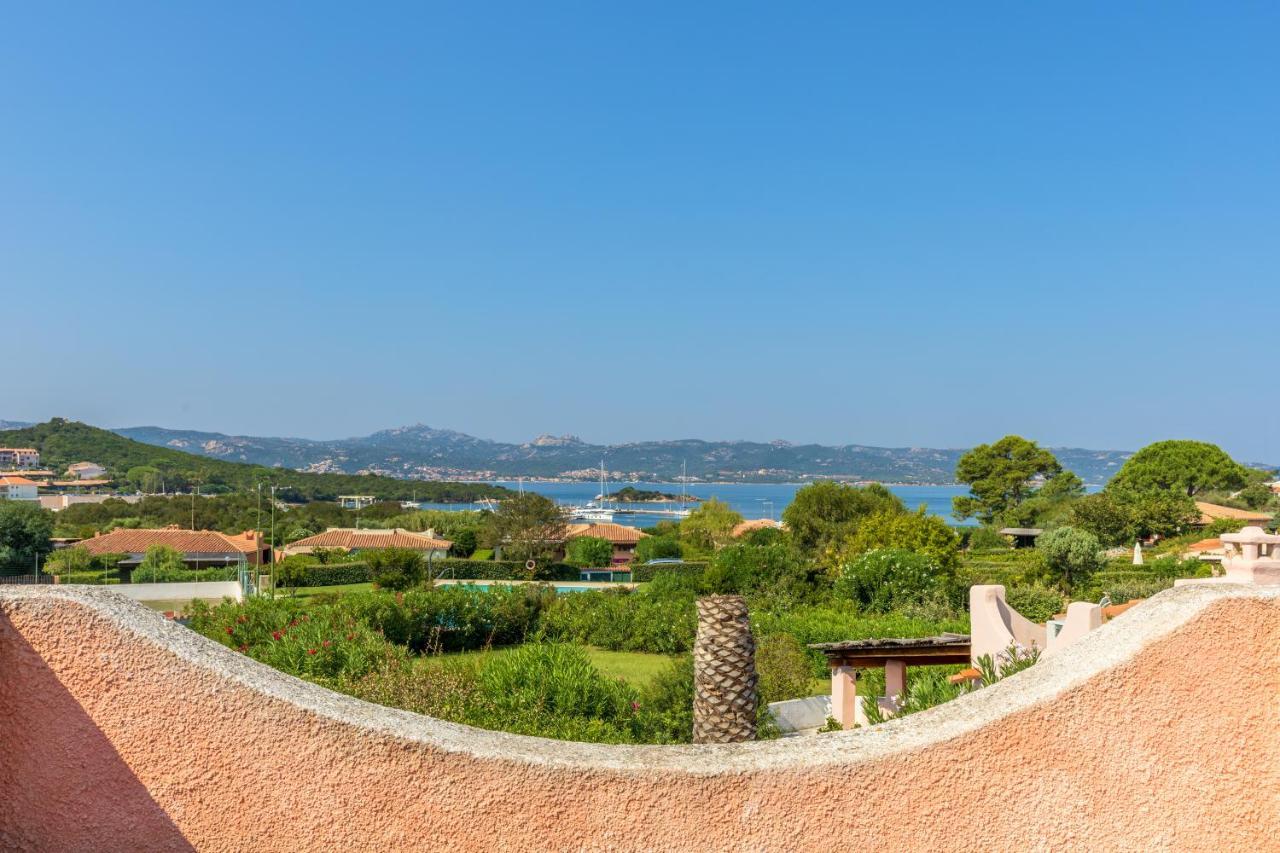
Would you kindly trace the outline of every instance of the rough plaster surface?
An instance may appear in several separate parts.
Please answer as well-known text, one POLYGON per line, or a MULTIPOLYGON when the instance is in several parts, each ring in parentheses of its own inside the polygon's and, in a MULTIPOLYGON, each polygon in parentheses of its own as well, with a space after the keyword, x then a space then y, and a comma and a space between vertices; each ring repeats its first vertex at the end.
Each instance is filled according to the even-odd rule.
POLYGON ((39 850, 390 850, 840 850, 1249 850, 1276 849, 1280 835, 1280 590, 1214 585, 1163 592, 1022 674, 941 707, 870 729, 762 743, 689 747, 620 747, 564 743, 478 730, 357 701, 276 672, 104 590, 69 587, 0 589, 0 848, 39 850))

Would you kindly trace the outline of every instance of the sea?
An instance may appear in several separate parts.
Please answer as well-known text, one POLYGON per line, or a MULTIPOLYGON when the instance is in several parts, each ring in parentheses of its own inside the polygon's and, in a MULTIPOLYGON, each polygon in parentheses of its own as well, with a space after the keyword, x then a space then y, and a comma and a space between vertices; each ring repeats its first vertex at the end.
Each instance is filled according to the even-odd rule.
MULTIPOLYGON (((806 484, 795 483, 733 483, 691 483, 686 488, 687 494, 704 500, 713 497, 724 502, 747 519, 770 518, 777 519, 794 498, 796 492, 806 484)), ((888 489, 898 496, 912 511, 923 504, 927 513, 945 518, 949 523, 957 524, 951 513, 953 497, 968 493, 968 487, 961 485, 888 485, 888 489)), ((510 481, 504 480, 493 483, 515 490, 521 489, 541 494, 562 505, 581 505, 595 499, 600 491, 599 484, 592 482, 566 482, 510 481)), ((649 503, 636 505, 619 505, 615 512, 616 523, 649 527, 661 518, 653 515, 628 513, 627 509, 653 509, 676 508, 677 504, 649 503)), ((606 484, 606 492, 614 492, 625 486, 677 495, 681 493, 680 483, 614 482, 606 484)), ((422 503, 422 509, 455 510, 473 508, 469 505, 422 503)))

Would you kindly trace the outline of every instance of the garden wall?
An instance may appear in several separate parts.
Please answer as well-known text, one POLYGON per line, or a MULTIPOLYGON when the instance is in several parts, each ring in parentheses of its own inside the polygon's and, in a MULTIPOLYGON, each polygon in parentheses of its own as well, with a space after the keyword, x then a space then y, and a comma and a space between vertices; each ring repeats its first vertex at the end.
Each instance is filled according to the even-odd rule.
POLYGON ((356 701, 269 669, 101 588, 0 587, 0 849, 337 849, 562 850, 1101 849, 1258 850, 1280 838, 1280 592, 1233 586, 1186 587, 1160 594, 1026 671, 944 706, 870 729, 743 745, 626 747, 564 743, 478 730, 356 701))

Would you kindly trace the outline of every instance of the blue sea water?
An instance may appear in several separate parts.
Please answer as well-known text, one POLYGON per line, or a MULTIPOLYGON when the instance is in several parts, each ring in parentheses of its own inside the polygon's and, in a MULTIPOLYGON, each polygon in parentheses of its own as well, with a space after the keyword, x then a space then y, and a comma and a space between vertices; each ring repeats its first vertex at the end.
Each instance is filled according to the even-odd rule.
MULTIPOLYGON (((803 484, 688 484, 687 494, 703 499, 714 497, 724 502, 748 519, 769 518, 779 519, 783 511, 803 484)), ((959 485, 894 485, 887 487, 902 499, 909 508, 914 509, 923 504, 929 514, 940 516, 956 524, 951 514, 951 501, 954 496, 966 494, 969 488, 959 485)), ((580 505, 592 500, 599 494, 599 483, 530 482, 498 481, 497 485, 539 493, 561 504, 580 505)), ((677 483, 643 483, 606 483, 606 491, 613 492, 625 486, 679 495, 682 487, 677 483)), ((659 520, 653 516, 628 514, 623 507, 614 517, 618 523, 648 526, 659 520)), ((423 504, 423 508, 464 509, 467 505, 449 505, 423 504)), ((644 504, 643 508, 663 508, 663 504, 644 504)))

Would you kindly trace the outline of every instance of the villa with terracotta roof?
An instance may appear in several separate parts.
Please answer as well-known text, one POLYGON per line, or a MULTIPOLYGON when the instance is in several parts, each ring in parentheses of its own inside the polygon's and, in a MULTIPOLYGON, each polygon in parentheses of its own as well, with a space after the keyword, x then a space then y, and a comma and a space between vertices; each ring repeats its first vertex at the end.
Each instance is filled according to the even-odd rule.
POLYGON ((779 530, 784 529, 785 525, 781 522, 766 518, 761 518, 744 521, 738 524, 732 529, 731 534, 732 538, 739 538, 756 530, 769 529, 779 530))
POLYGON ((5 475, 0 477, 0 499, 15 500, 28 500, 33 501, 38 500, 38 484, 34 481, 25 477, 16 475, 5 475))
POLYGON ((1269 525, 1274 518, 1269 514, 1223 506, 1200 501, 1194 502, 1201 515, 1198 524, 1202 526, 1207 526, 1220 519, 1226 519, 1243 521, 1250 525, 1265 526, 1269 525))
POLYGON ((625 564, 633 560, 638 543, 648 535, 637 528, 613 523, 594 523, 592 524, 570 524, 566 529, 566 541, 576 538, 587 537, 599 538, 610 542, 613 547, 612 563, 617 564, 625 564))
POLYGON ((206 530, 187 530, 173 526, 158 529, 129 529, 121 528, 83 540, 76 545, 95 555, 112 554, 127 554, 120 564, 125 567, 139 563, 150 547, 161 546, 171 548, 182 553, 184 563, 192 569, 222 566, 243 560, 252 565, 260 565, 270 561, 270 548, 254 530, 235 535, 206 530))
POLYGON ((335 549, 355 554, 363 551, 393 548, 401 548, 423 552, 424 557, 444 558, 453 542, 436 536, 433 530, 420 533, 398 528, 385 529, 330 528, 324 532, 298 540, 281 548, 280 555, 310 554, 316 549, 335 549))

